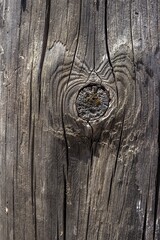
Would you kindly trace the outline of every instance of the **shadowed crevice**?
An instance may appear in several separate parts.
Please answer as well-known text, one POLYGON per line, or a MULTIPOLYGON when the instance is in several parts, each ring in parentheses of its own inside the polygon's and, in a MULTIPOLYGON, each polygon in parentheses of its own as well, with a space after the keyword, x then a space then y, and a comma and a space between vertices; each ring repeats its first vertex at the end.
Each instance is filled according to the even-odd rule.
POLYGON ((67 209, 67 195, 66 197, 67 191, 67 182, 64 170, 63 168, 63 172, 64 184, 64 190, 63 205, 63 226, 64 240, 67 240, 66 236, 66 232, 67 228, 66 230, 67 216, 66 217, 67 209))
POLYGON ((21 7, 23 11, 23 13, 26 9, 26 2, 28 1, 24 0, 21 0, 21 7))
POLYGON ((147 218, 147 200, 146 202, 145 213, 144 217, 143 228, 142 236, 142 240, 143 240, 147 239, 145 238, 146 236, 146 232, 147 218))
MULTIPOLYGON (((153 238, 155 240, 156 238, 156 225, 157 217, 159 202, 159 197, 160 181, 160 150, 159 148, 157 163, 157 170, 155 184, 155 201, 154 216, 154 223, 153 238)), ((158 145, 160 148, 160 125, 159 128, 158 141, 158 145)), ((160 122, 160 118, 159 116, 159 120, 160 122)))
POLYGON ((107 20, 108 16, 108 0, 105 0, 105 19, 104 17, 105 24, 104 22, 105 26, 105 38, 106 48, 106 52, 108 57, 108 61, 112 72, 115 83, 117 98, 117 106, 118 104, 118 91, 117 82, 115 74, 113 65, 111 59, 109 50, 108 39, 108 30, 107 32, 108 26, 107 27, 108 22, 108 18, 107 20))
POLYGON ((39 101, 38 112, 40 112, 41 96, 41 78, 42 72, 44 61, 47 45, 49 30, 50 15, 51 1, 52 0, 46 0, 46 4, 45 19, 44 29, 43 38, 42 50, 41 55, 39 67, 38 80, 39 96, 39 101))

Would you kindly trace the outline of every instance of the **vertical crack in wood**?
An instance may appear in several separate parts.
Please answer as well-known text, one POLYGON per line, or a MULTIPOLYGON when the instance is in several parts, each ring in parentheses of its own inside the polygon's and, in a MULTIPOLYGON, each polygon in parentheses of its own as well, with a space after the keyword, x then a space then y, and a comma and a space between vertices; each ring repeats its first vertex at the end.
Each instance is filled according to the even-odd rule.
POLYGON ((15 206, 16 202, 16 191, 17 179, 18 167, 19 151, 19 136, 18 132, 19 126, 19 120, 17 115, 17 122, 16 127, 17 131, 16 136, 16 156, 15 165, 13 169, 13 200, 12 198, 13 206, 13 240, 17 239, 16 238, 16 230, 15 232, 16 226, 16 210, 15 212, 16 208, 15 206))
POLYGON ((123 117, 121 127, 120 135, 119 140, 117 152, 116 157, 114 170, 113 175, 115 176, 117 165, 119 155, 120 151, 121 144, 122 140, 123 131, 125 118, 125 112, 124 110, 123 117))
MULTIPOLYGON (((57 230, 56 239, 59 240, 59 225, 58 216, 58 212, 57 215, 57 230)), ((58 210, 58 209, 57 208, 57 210, 58 210)))
POLYGON ((29 110, 29 139, 31 139, 31 131, 32 117, 32 94, 33 96, 32 91, 32 78, 33 80, 32 76, 33 72, 32 73, 33 67, 33 60, 32 63, 31 70, 30 85, 30 101, 29 105, 30 103, 29 110))
POLYGON ((86 203, 88 200, 89 191, 89 187, 90 173, 90 169, 88 164, 87 180, 87 184, 86 195, 86 203))
POLYGON ((34 129, 34 122, 33 120, 33 125, 31 131, 30 129, 31 133, 31 139, 30 137, 31 141, 30 146, 31 162, 31 193, 32 207, 34 204, 34 143, 35 145, 34 140, 34 134, 35 136, 34 129))
POLYGON ((111 195, 112 190, 113 180, 115 176, 117 166, 119 154, 121 145, 123 132, 125 117, 125 112, 124 110, 123 117, 121 127, 119 140, 117 152, 115 162, 114 170, 113 170, 110 182, 110 185, 108 198, 107 207, 109 206, 111 195))
POLYGON ((64 108, 63 110, 64 106, 64 93, 61 94, 63 94, 62 97, 61 112, 61 117, 63 132, 64 139, 65 143, 66 153, 66 171, 65 173, 67 178, 68 173, 69 163, 69 159, 68 148, 69 150, 68 145, 67 136, 65 127, 64 118, 64 108))
POLYGON ((26 10, 26 0, 21 0, 21 5, 23 12, 26 10))
POLYGON ((105 23, 105 36, 106 50, 108 58, 108 60, 113 76, 115 83, 117 98, 117 104, 118 106, 119 98, 118 89, 116 76, 115 75, 114 69, 111 59, 109 50, 108 41, 108 29, 107 31, 108 27, 107 25, 108 23, 108 18, 107 20, 108 16, 108 5, 107 7, 108 3, 108 0, 105 0, 105 15, 104 19, 105 23))
MULTIPOLYGON (((37 209, 36 196, 36 188, 34 191, 34 200, 35 198, 34 203, 34 217, 35 231, 35 240, 38 240, 37 233, 37 209)), ((35 175, 35 187, 36 185, 36 173, 35 175)))
POLYGON ((155 184, 155 199, 154 214, 154 224, 153 239, 154 240, 156 239, 156 225, 157 217, 159 202, 159 197, 160 181, 160 109, 159 112, 159 126, 158 141, 158 147, 159 145, 158 153, 157 166, 157 170, 155 184))
POLYGON ((83 239, 87 240, 89 230, 89 226, 90 210, 90 192, 89 185, 91 177, 91 165, 88 165, 88 170, 87 179, 87 183, 86 187, 87 185, 86 198, 86 210, 87 216, 86 223, 85 238, 83 239))
POLYGON ((93 147, 94 147, 93 144, 94 142, 93 137, 94 131, 93 133, 93 128, 90 122, 88 122, 89 125, 91 129, 91 143, 90 147, 91 157, 90 162, 90 166, 92 169, 93 159, 94 150, 93 147))
MULTIPOLYGON (((3 138, 5 138, 4 142, 5 140, 4 153, 4 168, 5 176, 4 174, 5 178, 4 176, 5 180, 4 178, 5 184, 4 200, 5 205, 8 207, 7 193, 6 189, 7 191, 7 178, 6 174, 7 174, 6 172, 7 168, 6 164, 7 166, 7 144, 8 128, 8 114, 7 116, 8 110, 8 95, 6 98, 6 104, 5 121, 6 119, 5 124, 5 137, 3 138)), ((5 221, 4 219, 6 229, 3 231, 6 231, 6 235, 7 235, 9 231, 8 230, 8 214, 5 215, 5 221)), ((9 239, 8 235, 7 238, 9 239)))
POLYGON ((94 8, 94 40, 93 47, 94 45, 93 50, 93 68, 95 71, 96 59, 96 55, 95 57, 96 53, 95 51, 96 47, 95 39, 96 37, 96 16, 97 2, 94 8))
POLYGON ((67 191, 67 182, 66 175, 64 170, 64 166, 63 168, 63 172, 64 186, 64 191, 63 195, 64 193, 63 200, 63 239, 66 240, 67 240, 66 235, 66 229, 67 231, 66 227, 67 215, 66 217, 67 209, 67 195, 66 197, 67 191))
POLYGON ((132 50, 133 60, 133 68, 134 74, 135 80, 134 78, 135 82, 135 102, 136 100, 136 79, 137 81, 136 77, 137 79, 136 68, 135 60, 134 47, 133 39, 132 26, 132 0, 130 0, 130 27, 131 41, 132 50))
POLYGON ((35 169, 34 156, 35 140, 35 118, 33 121, 32 129, 29 131, 31 131, 30 140, 31 138, 30 146, 31 162, 31 193, 32 209, 33 214, 34 220, 33 218, 34 223, 35 239, 36 240, 37 240, 37 220, 36 207, 37 209, 36 202, 36 176, 35 169))
POLYGON ((69 162, 68 145, 67 137, 66 132, 64 120, 64 91, 62 96, 61 113, 61 117, 63 132, 64 139, 65 143, 66 153, 66 169, 64 165, 63 166, 63 170, 64 186, 64 191, 63 195, 64 193, 63 200, 63 239, 66 240, 67 240, 66 235, 67 235, 66 230, 67 230, 66 227, 67 215, 66 217, 67 207, 67 182, 68 176, 69 162))
POLYGON ((46 0, 46 4, 45 19, 44 27, 43 38, 42 49, 40 61, 39 67, 38 78, 39 97, 38 113, 40 113, 41 97, 41 78, 42 72, 44 61, 47 45, 49 30, 50 15, 51 1, 52 0, 46 0))
MULTIPOLYGON (((89 205, 89 207, 88 207, 88 214, 87 215, 86 233, 85 233, 85 240, 87 240, 88 239, 88 231, 89 231, 89 217, 90 217, 90 205, 89 205)), ((90 204, 90 203, 89 203, 90 204)))
POLYGON ((142 240, 146 240, 145 235, 146 237, 146 232, 147 218, 147 204, 148 206, 147 202, 148 203, 146 199, 146 201, 145 212, 143 224, 143 229, 142 236, 142 240))
POLYGON ((99 11, 99 4, 100 6, 99 0, 96 0, 96 10, 99 11))
MULTIPOLYGON (((13 194, 12 198, 13 210, 13 240, 15 240, 15 181, 13 180, 13 194)), ((16 179, 15 178, 15 172, 13 167, 13 179, 16 179)))
POLYGON ((151 173, 149 173, 148 189, 148 192, 146 196, 145 212, 144 215, 143 227, 142 234, 142 240, 146 240, 146 233, 147 227, 146 229, 147 225, 147 220, 148 206, 149 193, 150 189, 151 173))
POLYGON ((22 7, 20 11, 19 24, 18 38, 17 43, 17 57, 16 61, 17 59, 16 66, 17 67, 16 70, 17 68, 15 82, 15 87, 16 91, 15 96, 18 96, 17 88, 18 84, 17 81, 19 78, 19 74, 18 69, 20 68, 19 63, 19 55, 20 51, 21 37, 21 31, 22 17, 22 7))
POLYGON ((90 194, 90 190, 89 186, 90 187, 89 185, 91 177, 91 165, 92 164, 88 165, 88 169, 87 180, 87 185, 86 200, 86 205, 87 211, 86 209, 87 215, 86 229, 85 236, 85 240, 87 240, 89 229, 90 212, 91 209, 90 208, 90 202, 91 198, 90 194))

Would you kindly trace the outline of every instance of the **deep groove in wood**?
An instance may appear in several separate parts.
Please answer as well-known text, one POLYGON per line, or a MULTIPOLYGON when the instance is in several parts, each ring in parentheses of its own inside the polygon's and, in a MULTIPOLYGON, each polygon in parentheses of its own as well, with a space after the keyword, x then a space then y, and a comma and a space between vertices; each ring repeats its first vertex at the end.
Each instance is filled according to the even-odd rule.
POLYGON ((49 29, 50 16, 51 0, 46 0, 46 3, 45 18, 44 31, 43 36, 43 40, 41 56, 39 67, 38 79, 39 95, 39 101, 38 112, 40 112, 41 96, 41 80, 43 67, 45 56, 47 45, 49 29))

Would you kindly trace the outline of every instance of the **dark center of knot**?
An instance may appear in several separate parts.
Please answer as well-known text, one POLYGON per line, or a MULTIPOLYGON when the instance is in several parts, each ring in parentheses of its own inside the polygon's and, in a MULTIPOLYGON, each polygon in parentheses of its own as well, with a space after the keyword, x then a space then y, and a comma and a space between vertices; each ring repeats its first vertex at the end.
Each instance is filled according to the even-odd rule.
POLYGON ((80 117, 85 120, 95 120, 99 118, 104 115, 107 110, 109 106, 109 93, 103 86, 94 84, 91 85, 91 84, 84 87, 79 91, 76 101, 76 106, 79 117, 80 117))

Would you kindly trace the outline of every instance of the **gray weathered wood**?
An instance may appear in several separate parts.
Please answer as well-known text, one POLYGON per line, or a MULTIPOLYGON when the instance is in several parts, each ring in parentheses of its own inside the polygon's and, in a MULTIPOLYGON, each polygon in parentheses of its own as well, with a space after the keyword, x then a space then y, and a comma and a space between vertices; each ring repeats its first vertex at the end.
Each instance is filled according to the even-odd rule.
POLYGON ((160 175, 159 154, 160 64, 160 0, 128 0, 56 0, 36 1, 26 0, 16 1, 0 0, 0 136, 0 240, 156 240, 160 240, 160 214, 159 191, 160 175), (85 121, 78 116, 75 105, 78 92, 83 87, 90 84, 96 84, 103 85, 110 94, 109 108, 102 117, 94 121, 85 121))

